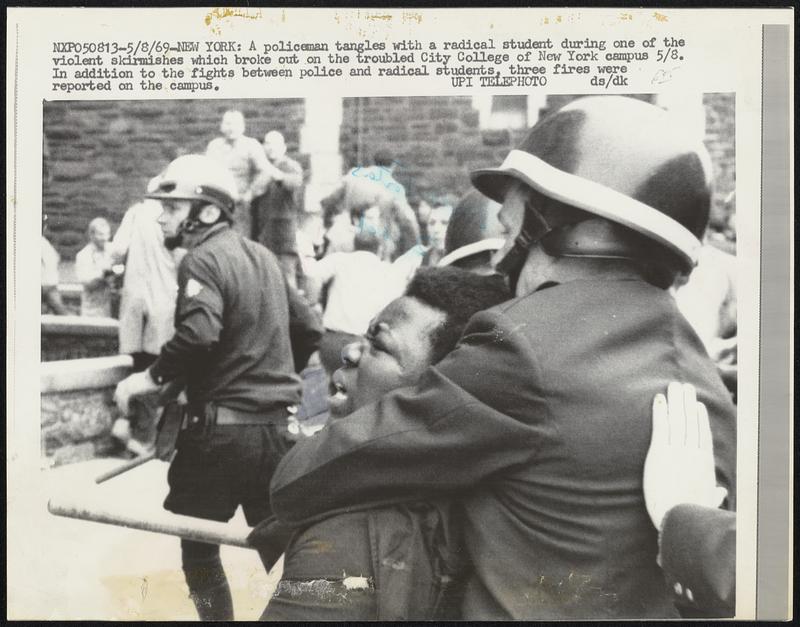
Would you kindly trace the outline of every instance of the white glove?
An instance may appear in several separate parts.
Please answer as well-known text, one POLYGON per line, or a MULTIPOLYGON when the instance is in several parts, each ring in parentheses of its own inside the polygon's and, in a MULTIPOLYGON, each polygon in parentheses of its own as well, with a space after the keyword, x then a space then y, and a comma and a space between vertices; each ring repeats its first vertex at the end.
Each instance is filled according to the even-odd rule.
POLYGON ((131 438, 131 432, 130 423, 127 418, 118 418, 112 425, 111 435, 118 440, 126 444, 131 438))
POLYGON ((656 395, 653 405, 653 426, 651 443, 644 465, 644 497, 647 510, 656 528, 660 530, 666 513, 672 508, 680 504, 692 504, 715 508, 719 507, 727 495, 727 489, 717 486, 716 481, 712 439, 706 407, 696 400, 696 391, 692 385, 673 382, 668 387, 666 399, 663 394, 656 395))
POLYGON ((153 392, 159 390, 159 386, 155 383, 149 373, 149 369, 144 371, 135 373, 118 383, 115 390, 114 396, 114 400, 119 410, 123 416, 129 415, 129 403, 131 397, 153 392))

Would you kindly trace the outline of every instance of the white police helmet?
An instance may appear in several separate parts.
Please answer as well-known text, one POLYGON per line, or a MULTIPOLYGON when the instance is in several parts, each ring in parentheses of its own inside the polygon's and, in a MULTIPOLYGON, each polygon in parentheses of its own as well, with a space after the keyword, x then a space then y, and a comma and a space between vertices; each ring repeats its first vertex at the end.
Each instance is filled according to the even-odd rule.
POLYGON ((637 258, 660 264, 670 273, 689 272, 696 264, 702 236, 708 223, 711 198, 711 160, 701 141, 691 135, 664 109, 636 99, 617 96, 598 96, 578 99, 537 123, 519 147, 511 151, 500 167, 475 171, 470 176, 475 187, 491 199, 502 202, 511 184, 518 182, 528 186, 542 202, 528 205, 522 232, 517 243, 500 265, 519 264, 533 243, 539 242, 549 255, 637 258))
POLYGON ((224 166, 204 155, 191 154, 179 157, 170 163, 160 177, 156 189, 145 194, 146 197, 162 200, 180 200, 199 201, 217 206, 232 222, 238 193, 235 181, 229 170, 224 166))

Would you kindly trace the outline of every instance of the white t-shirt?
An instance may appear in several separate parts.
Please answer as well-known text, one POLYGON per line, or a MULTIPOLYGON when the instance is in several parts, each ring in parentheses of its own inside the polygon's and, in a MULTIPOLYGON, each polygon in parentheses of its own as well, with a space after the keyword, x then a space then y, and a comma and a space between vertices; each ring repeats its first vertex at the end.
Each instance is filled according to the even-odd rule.
POLYGON ((326 329, 359 335, 365 333, 373 317, 390 302, 404 293, 407 275, 389 263, 381 261, 379 257, 369 251, 355 251, 348 253, 340 252, 332 253, 309 267, 309 275, 323 283, 330 282, 326 307, 323 316, 323 323, 326 329))

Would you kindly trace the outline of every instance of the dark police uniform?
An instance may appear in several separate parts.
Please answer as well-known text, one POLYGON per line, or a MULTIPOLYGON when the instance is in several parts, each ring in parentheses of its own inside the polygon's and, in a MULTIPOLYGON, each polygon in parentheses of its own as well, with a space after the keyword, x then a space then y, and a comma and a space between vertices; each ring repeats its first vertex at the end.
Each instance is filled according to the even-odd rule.
POLYGON ((675 596, 675 601, 685 617, 733 617, 735 613, 736 537, 736 512, 688 504, 682 504, 674 507, 665 514, 660 537, 660 556, 662 568, 675 596))
POLYGON ((275 256, 264 247, 240 236, 225 223, 210 228, 201 242, 187 253, 178 270, 179 293, 175 317, 175 336, 163 346, 159 357, 149 372, 159 385, 182 376, 186 381, 188 410, 168 477, 170 492, 163 506, 172 512, 221 521, 228 521, 241 503, 248 523, 254 525, 270 514, 268 483, 278 461, 291 445, 285 436, 290 409, 301 401, 301 381, 295 373, 289 336, 289 309, 285 282, 275 256))
POLYGON ((670 294, 638 279, 580 280, 554 285, 473 316, 456 350, 425 373, 417 387, 392 391, 377 403, 360 409, 295 446, 282 461, 272 481, 272 507, 284 524, 300 525, 330 511, 379 500, 414 498, 425 491, 462 495, 465 542, 474 569, 467 582, 461 611, 465 620, 679 617, 670 587, 657 563, 658 537, 644 505, 641 473, 650 442, 652 398, 675 379, 692 383, 709 413, 719 484, 728 489, 728 508, 735 509, 736 413, 728 393, 695 332, 679 312, 670 294))

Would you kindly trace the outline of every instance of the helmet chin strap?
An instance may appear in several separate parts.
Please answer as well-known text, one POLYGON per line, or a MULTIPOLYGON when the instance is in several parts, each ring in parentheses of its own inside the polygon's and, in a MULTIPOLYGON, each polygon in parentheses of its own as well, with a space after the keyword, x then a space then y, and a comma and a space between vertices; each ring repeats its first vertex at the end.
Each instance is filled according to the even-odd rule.
POLYGON ((539 212, 530 206, 526 206, 523 224, 513 246, 496 267, 496 271, 505 274, 508 278, 511 289, 515 291, 518 280, 531 248, 538 243, 547 255, 557 258, 563 257, 576 258, 637 261, 648 258, 648 251, 641 241, 621 227, 604 219, 592 218, 551 227, 539 212))
POLYGON ((200 221, 195 218, 190 217, 184 220, 179 224, 178 231, 181 234, 193 233, 197 231, 204 226, 200 221))
MULTIPOLYGON (((201 211, 209 204, 201 201, 194 203, 190 210, 189 216, 178 225, 177 234, 169 239, 174 248, 180 246, 183 242, 185 234, 193 234, 210 227, 219 222, 219 218, 212 223, 207 223, 200 219, 201 211)), ((222 208, 218 207, 221 216, 225 216, 229 218, 230 214, 222 208)), ((167 239, 165 239, 165 244, 169 248, 167 244, 167 239)))
POLYGON ((515 293, 521 271, 526 261, 531 247, 553 230, 543 216, 536 210, 526 203, 525 212, 521 229, 508 253, 499 261, 495 269, 499 273, 505 275, 508 279, 509 288, 515 293))
POLYGON ((171 236, 166 236, 164 239, 164 244, 167 250, 173 250, 182 246, 183 242, 183 233, 179 233, 171 236))
MULTIPOLYGON (((169 251, 182 246, 186 235, 196 233, 202 229, 207 228, 212 225, 207 225, 198 220, 196 216, 190 216, 183 220, 178 226, 177 233, 172 236, 165 237, 164 244, 169 251)), ((196 214, 199 209, 193 207, 190 214, 196 214)))

